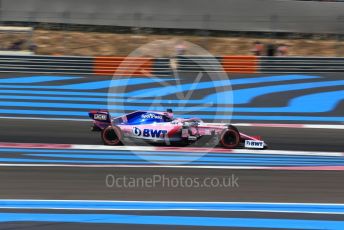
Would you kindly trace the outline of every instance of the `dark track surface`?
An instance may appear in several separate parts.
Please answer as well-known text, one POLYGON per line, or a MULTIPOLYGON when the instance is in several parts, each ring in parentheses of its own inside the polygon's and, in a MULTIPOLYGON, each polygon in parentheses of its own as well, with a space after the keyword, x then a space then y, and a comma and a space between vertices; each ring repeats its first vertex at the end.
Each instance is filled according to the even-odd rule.
MULTIPOLYGON (((147 169, 125 168, 120 169, 86 168, 53 168, 15 167, 9 168, 3 167, 4 171, 0 175, 0 181, 2 182, 0 199, 63 199, 94 200, 98 199, 107 200, 142 200, 197 201, 270 202, 289 202, 344 203, 343 193, 344 187, 342 180, 344 171, 333 172, 317 171, 319 172, 276 171, 228 170, 147 169), (159 174, 176 177, 180 176, 201 177, 207 176, 216 177, 227 176, 233 174, 239 178, 237 188, 218 188, 214 189, 192 188, 165 188, 161 187, 149 188, 107 188, 105 184, 105 178, 108 173, 118 176, 141 177, 149 177, 159 174)), ((344 221, 343 215, 301 214, 285 213, 216 212, 196 212, 170 211, 160 212, 146 211, 142 212, 136 211, 94 211, 91 213, 109 213, 114 214, 145 215, 210 216, 240 218, 258 218, 331 220, 344 221)), ((51 230, 60 229, 154 229, 227 229, 229 228, 207 227, 146 225, 102 224, 70 223, 26 222, 1 223, 1 229, 47 229, 51 230)), ((9 209, 5 212, 54 213, 88 213, 85 211, 74 211, 14 210, 9 209)), ((259 229, 257 228, 230 228, 234 229, 259 229)))
MULTIPOLYGON (((75 121, 57 121, 35 120, 0 119, 0 130, 6 130, 6 132, 0 132, 0 141, 5 142, 53 143, 70 144, 101 144, 100 136, 98 132, 90 132, 90 128, 91 122, 75 121)), ((281 128, 246 127, 238 127, 239 130, 250 135, 260 135, 268 144, 270 149, 308 151, 335 151, 344 152, 344 145, 343 140, 344 134, 344 130, 324 129, 281 128)))
MULTIPOLYGON (((3 167, 0 175, 1 187, 0 199, 35 199, 120 200, 205 201, 259 202, 344 203, 344 186, 342 182, 344 171, 280 171, 246 170, 185 169, 103 168, 31 167, 3 167), (239 188, 166 188, 162 187, 148 188, 107 188, 105 184, 106 174, 112 174, 116 176, 147 177, 163 174, 170 177, 202 177, 206 176, 215 177, 228 176, 233 174, 238 177, 239 188)), ((82 144, 100 144, 99 133, 89 131, 90 122, 72 121, 53 121, 1 119, 0 128, 7 131, 0 132, 0 138, 2 142, 59 143, 82 144)), ((344 130, 318 129, 272 128, 239 127, 242 131, 252 135, 262 135, 270 145, 271 149, 292 150, 328 151, 343 151, 343 144, 342 140, 344 130)), ((143 225, 67 223, 38 222, 11 222, 0 224, 0 229, 46 229, 50 230, 61 229, 188 229, 228 229, 228 228, 210 227, 143 225)), ((221 213, 207 212, 197 212, 187 213, 172 211, 154 213, 142 212, 128 212, 123 214, 146 215, 168 215, 195 216, 210 215, 233 218, 267 218, 329 220, 343 221, 343 215, 298 214, 286 213, 257 213, 225 212, 221 213)), ((57 211, 48 211, 30 210, 29 213, 36 212, 56 213, 57 211)), ((9 210, 5 212, 23 213, 23 210, 9 210)), ((229 228, 231 229, 260 229, 258 228, 229 228)), ((107 213, 118 214, 124 213, 117 211, 107 213)))
POLYGON ((10 167, 3 171, 0 176, 2 184, 0 198, 23 199, 84 199, 95 200, 99 199, 110 200, 146 200, 179 201, 227 201, 238 202, 242 201, 269 202, 313 202, 336 203, 344 203, 343 186, 342 179, 344 175, 343 171, 336 172, 314 171, 301 172, 295 171, 222 170, 200 169, 155 169, 133 168, 114 168, 110 169, 98 168, 66 168, 42 167, 38 168, 30 167, 10 167), (108 173, 118 177, 124 176, 131 177, 153 177, 153 175, 164 175, 168 177, 177 177, 181 176, 188 177, 221 177, 234 175, 239 178, 238 183, 239 187, 218 188, 191 188, 181 187, 175 188, 158 186, 150 188, 132 188, 106 187, 105 180, 108 173))
MULTIPOLYGON (((289 202, 344 203, 344 187, 343 183, 344 171, 280 171, 246 170, 182 169, 116 168, 83 168, 61 167, 2 167, 0 175, 0 199, 88 199, 121 200, 208 201, 257 202, 289 202), (206 176, 215 177, 228 176, 232 174, 238 177, 239 188, 164 188, 160 187, 150 188, 107 188, 105 184, 106 174, 112 174, 117 176, 148 177, 159 174, 163 174, 170 177, 202 177, 206 176)), ((60 121, 9 119, 0 119, 0 142, 83 144, 101 144, 99 133, 89 131, 90 122, 72 121, 60 121)), ((241 131, 250 135, 261 135, 269 145, 270 149, 281 150, 320 151, 329 151, 344 152, 344 130, 322 129, 239 127, 241 131)), ((222 229, 224 228, 172 226, 130 225, 85 224, 38 222, 27 222, 21 223, 16 222, 12 223, 0 223, 0 229, 148 229, 222 229)), ((281 214, 227 212, 223 213, 201 212, 170 212, 165 213, 157 212, 151 215, 167 215, 196 216, 209 215, 228 217, 309 219, 344 220, 342 215, 293 214, 287 213, 281 214)), ((285 106, 281 102, 289 100, 290 96, 295 96, 295 92, 281 93, 279 97, 268 96, 255 100, 252 106, 269 104, 276 106, 285 106)), ((330 115, 342 116, 343 102, 330 115)), ((130 214, 145 215, 150 213, 130 212, 130 214)), ((22 210, 6 210, 6 212, 25 212, 22 210)), ((337 76, 328 75, 329 80, 337 79, 337 76)), ((319 88, 309 92, 320 92, 319 88)), ((97 78, 97 80, 105 80, 108 78, 97 78)), ((300 95, 308 92, 306 89, 300 95)), ((26 212, 40 212, 30 210, 26 212)), ((115 213, 126 213, 124 212, 111 212, 115 213)), ((332 89, 343 89, 338 87, 332 89)))
MULTIPOLYGON (((343 190, 344 186, 341 182, 344 175, 344 172, 308 172, 286 171, 256 171, 193 169, 153 169, 131 168, 126 169, 76 168, 19 168, 8 168, 0 174, 0 180, 5 187, 1 188, 1 198, 69 199, 112 199, 135 200, 169 200, 222 201, 263 201, 286 202, 344 202, 343 190), (107 173, 134 176, 151 176, 155 174, 166 174, 172 176, 197 176, 202 175, 215 176, 235 174, 240 177, 240 188, 203 190, 195 189, 167 189, 159 188, 146 190, 141 188, 134 190, 122 189, 118 190, 106 188, 104 180, 107 173)), ((67 121, 15 120, 1 119, 1 130, 7 130, 0 133, 0 139, 4 142, 31 142, 83 144, 100 144, 99 132, 89 132, 89 122, 67 121)), ((270 145, 271 149, 292 150, 343 151, 343 142, 344 130, 318 129, 270 128, 241 127, 241 130, 253 135, 262 135, 270 145)))

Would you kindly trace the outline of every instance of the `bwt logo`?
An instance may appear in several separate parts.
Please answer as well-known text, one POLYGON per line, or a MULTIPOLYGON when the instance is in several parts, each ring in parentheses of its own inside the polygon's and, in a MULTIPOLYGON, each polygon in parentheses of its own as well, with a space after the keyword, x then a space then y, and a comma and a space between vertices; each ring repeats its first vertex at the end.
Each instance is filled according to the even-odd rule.
POLYGON ((262 148, 264 147, 264 143, 263 141, 247 140, 245 142, 245 147, 251 147, 258 148, 262 148))
POLYGON ((139 136, 143 133, 142 132, 139 128, 135 127, 134 126, 132 131, 134 135, 139 136))
POLYGON ((143 131, 140 129, 136 127, 134 127, 132 131, 135 136, 139 136, 148 137, 157 138, 161 136, 161 135, 164 136, 167 134, 167 130, 161 130, 147 129, 143 129, 143 131))

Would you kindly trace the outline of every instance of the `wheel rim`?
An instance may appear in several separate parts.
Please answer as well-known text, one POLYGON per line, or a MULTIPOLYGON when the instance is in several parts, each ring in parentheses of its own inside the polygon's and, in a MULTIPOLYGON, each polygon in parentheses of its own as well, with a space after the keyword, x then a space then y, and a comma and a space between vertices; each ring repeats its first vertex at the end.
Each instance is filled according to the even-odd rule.
POLYGON ((118 144, 120 141, 120 139, 115 129, 111 127, 109 127, 104 130, 103 137, 106 143, 114 145, 118 144))
POLYGON ((227 130, 222 134, 221 141, 222 145, 229 148, 233 148, 237 146, 239 141, 239 137, 238 133, 233 130, 227 130))

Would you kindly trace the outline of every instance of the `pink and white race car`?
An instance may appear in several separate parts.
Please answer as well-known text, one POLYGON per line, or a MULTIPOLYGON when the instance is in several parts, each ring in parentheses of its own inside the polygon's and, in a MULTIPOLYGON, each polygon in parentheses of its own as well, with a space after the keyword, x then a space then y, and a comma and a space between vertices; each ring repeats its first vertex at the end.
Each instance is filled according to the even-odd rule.
POLYGON ((157 143, 169 145, 180 145, 185 146, 189 145, 222 146, 226 148, 241 148, 239 147, 262 149, 267 148, 266 143, 256 136, 249 136, 238 131, 236 127, 232 125, 204 123, 201 119, 195 118, 184 119, 180 118, 174 118, 172 110, 170 108, 165 112, 149 111, 135 111, 116 118, 112 118, 107 110, 98 110, 90 111, 89 115, 93 122, 92 131, 101 131, 102 142, 106 145, 134 144, 141 143, 157 143))

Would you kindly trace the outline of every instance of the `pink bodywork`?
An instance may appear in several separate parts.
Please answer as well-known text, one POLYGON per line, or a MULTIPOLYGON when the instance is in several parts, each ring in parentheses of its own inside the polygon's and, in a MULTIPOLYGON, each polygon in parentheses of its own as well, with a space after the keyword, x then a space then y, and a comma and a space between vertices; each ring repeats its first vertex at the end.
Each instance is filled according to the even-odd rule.
MULTIPOLYGON (((197 118, 192 118, 186 119, 178 118, 168 122, 163 122, 148 124, 140 124, 136 125, 124 124, 115 124, 120 128, 123 133, 124 137, 147 139, 154 141, 164 140, 168 139, 176 141, 180 140, 189 136, 219 135, 220 135, 222 131, 228 127, 228 124, 219 124, 205 123, 201 120, 197 118), (189 132, 183 132, 183 124, 197 122, 197 126, 189 125, 189 132), (142 132, 145 130, 149 130, 155 134, 159 134, 154 136, 150 135, 144 136, 142 132)), ((112 124, 115 119, 122 118, 125 122, 126 118, 126 115, 118 117, 111 119, 104 121, 97 120, 93 120, 94 125, 102 129, 107 127, 112 124)), ((239 132, 241 141, 243 142, 246 140, 254 140, 258 141, 262 138, 255 136, 250 136, 243 133, 239 132)), ((103 114, 109 116, 108 111, 104 110, 98 110, 94 111, 90 111, 90 115, 93 114, 103 114)), ((146 111, 147 113, 151 112, 157 114, 164 115, 169 117, 173 117, 173 114, 165 112, 150 111, 146 111)))

